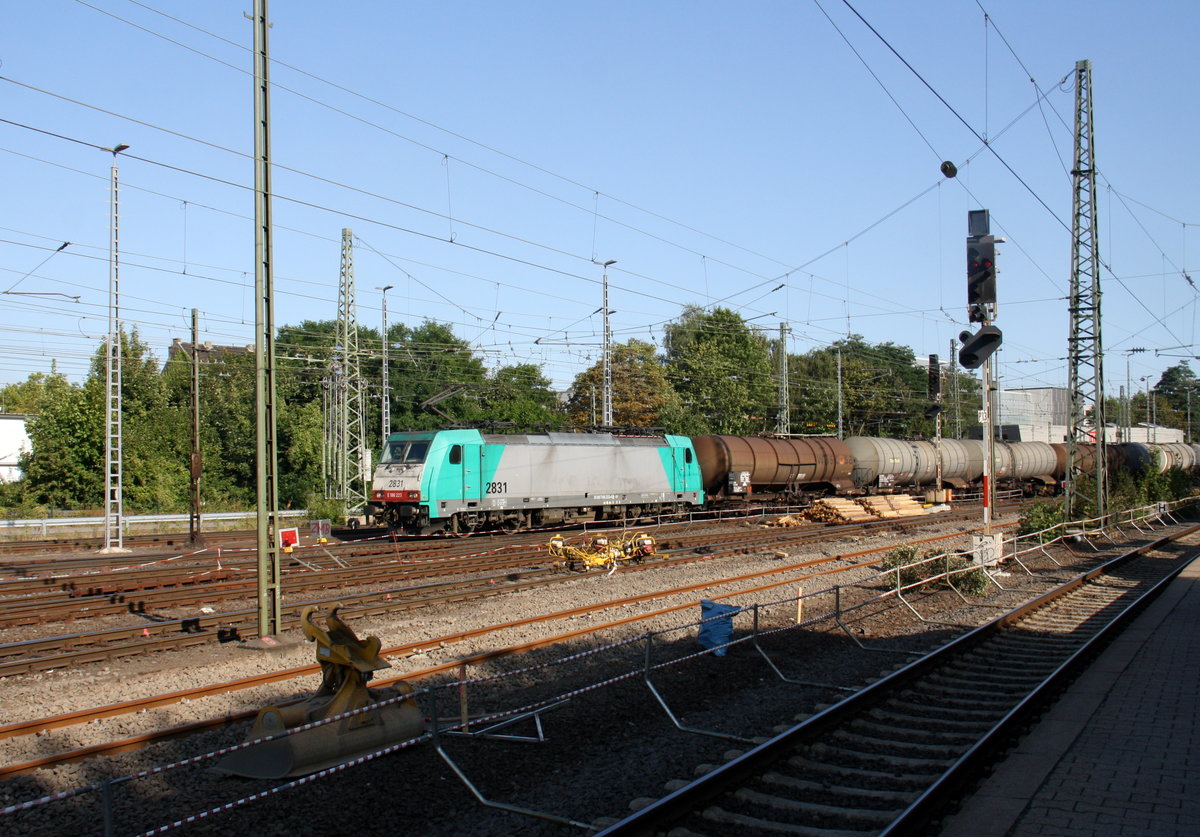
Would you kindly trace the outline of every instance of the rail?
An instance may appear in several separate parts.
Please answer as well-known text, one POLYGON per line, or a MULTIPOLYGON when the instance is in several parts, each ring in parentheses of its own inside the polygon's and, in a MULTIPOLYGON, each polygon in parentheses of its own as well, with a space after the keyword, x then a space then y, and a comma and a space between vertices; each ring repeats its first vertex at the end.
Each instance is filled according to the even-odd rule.
MULTIPOLYGON (((900 599, 912 585, 901 582, 899 568, 888 568, 859 581, 819 591, 789 593, 773 600, 747 602, 726 615, 689 621, 667 628, 622 638, 553 660, 537 661, 513 671, 487 672, 471 677, 468 668, 504 656, 516 656, 527 647, 493 651, 441 665, 425 672, 457 671, 447 682, 433 683, 401 699, 425 698, 432 728, 420 736, 391 744, 353 760, 274 787, 264 793, 244 793, 232 788, 233 797, 212 808, 174 819, 165 810, 158 815, 166 820, 144 834, 160 834, 256 802, 263 797, 331 776, 349 767, 432 739, 439 754, 481 805, 590 830, 591 826, 554 812, 530 810, 485 797, 447 753, 442 740, 451 733, 487 738, 496 725, 512 719, 540 719, 539 714, 568 700, 605 689, 617 683, 641 678, 652 692, 651 674, 725 648, 751 643, 765 657, 759 638, 830 621, 841 626, 842 617, 888 598, 900 599), (528 681, 533 673, 553 669, 562 673, 544 680, 561 684, 562 690, 505 706, 500 700, 480 701, 479 691, 495 683, 528 681), (582 684, 565 674, 562 669, 640 645, 646 648, 642 661, 616 665, 599 679, 584 674, 582 684), (718 645, 695 649, 690 639, 704 622, 752 617, 753 629, 736 633, 718 645), (760 611, 774 607, 784 608, 796 617, 773 629, 760 626, 760 611), (471 715, 469 705, 489 704, 484 715, 471 715), (669 656, 652 655, 651 645, 660 652, 669 644, 669 656), (685 640, 677 644, 662 641, 673 636, 685 640), (439 710, 455 706, 457 714, 439 710)), ((1175 522, 1171 513, 1189 502, 1156 504, 1090 521, 1078 521, 1004 541, 1008 548, 984 565, 984 570, 1007 559, 1024 568, 1020 556, 1043 551, 1050 544, 1095 536, 1108 537, 1109 527, 1130 526, 1142 532, 1175 522)), ((113 834, 114 803, 113 787, 208 761, 261 742, 246 742, 136 773, 87 784, 0 807, 0 822, 79 796, 97 795, 100 799, 106 834, 113 834)), ((981 566, 943 567, 940 572, 918 584, 950 579, 981 566)), ((623 834, 632 817, 603 830, 604 834, 623 834)), ((762 590, 712 596, 714 600, 746 597, 762 590)), ((915 564, 942 564, 946 555, 927 556, 915 564)), ((268 736, 278 738, 305 731, 313 724, 268 736)), ((658 701, 669 719, 675 715, 663 700, 658 701)), ((354 712, 315 723, 336 723, 354 712)), ((214 791, 228 795, 232 790, 225 784, 214 791)), ((693 732, 712 735, 715 731, 689 729, 693 732)), ((776 675, 789 682, 772 662, 776 675)), ((793 585, 794 579, 770 586, 793 585)), ((377 682, 381 688, 392 681, 377 682)))

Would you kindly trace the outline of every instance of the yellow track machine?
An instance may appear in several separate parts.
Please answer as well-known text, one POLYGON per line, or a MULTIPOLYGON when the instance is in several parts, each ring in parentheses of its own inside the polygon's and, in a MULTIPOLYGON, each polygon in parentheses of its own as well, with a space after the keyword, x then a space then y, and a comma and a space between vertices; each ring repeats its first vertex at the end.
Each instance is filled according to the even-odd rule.
POLYGON ((606 535, 595 535, 586 546, 575 546, 570 544, 560 535, 553 536, 548 546, 549 555, 557 559, 556 566, 568 571, 585 572, 595 568, 607 569, 610 575, 619 566, 642 562, 646 558, 656 554, 656 543, 653 537, 643 532, 623 532, 612 540, 606 535))
POLYGON ((321 666, 322 682, 316 694, 304 702, 264 708, 259 712, 247 740, 255 740, 366 707, 376 707, 233 752, 214 767, 218 772, 255 778, 279 778, 309 774, 423 734, 425 719, 414 699, 401 699, 413 690, 402 682, 384 689, 368 689, 366 684, 375 671, 391 666, 379 656, 380 640, 373 635, 362 641, 337 615, 340 604, 333 606, 325 615, 328 631, 313 623, 314 606, 303 609, 300 623, 307 638, 316 643, 316 657, 321 666))

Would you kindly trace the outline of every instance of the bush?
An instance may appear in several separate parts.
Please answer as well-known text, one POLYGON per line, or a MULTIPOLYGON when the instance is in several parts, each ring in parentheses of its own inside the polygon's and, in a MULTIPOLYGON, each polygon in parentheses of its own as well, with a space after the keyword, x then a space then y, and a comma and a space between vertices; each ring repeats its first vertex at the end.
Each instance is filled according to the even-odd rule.
MULTIPOLYGON (((894 548, 885 554, 882 564, 884 571, 906 566, 919 560, 919 551, 916 546, 906 544, 894 548)), ((926 578, 929 574, 925 565, 905 569, 900 572, 900 583, 905 586, 926 578)))
MULTIPOLYGON (((1059 500, 1037 502, 1027 507, 1022 511, 1019 519, 1018 534, 1024 536, 1042 532, 1063 522, 1063 502, 1059 500)), ((1057 533, 1052 532, 1040 536, 1040 541, 1044 542, 1053 539, 1057 533)))
MULTIPOLYGON (((951 555, 940 561, 927 561, 941 553, 933 549, 921 554, 916 546, 905 544, 892 549, 883 557, 882 568, 888 570, 904 567, 899 573, 901 585, 906 586, 916 584, 949 571, 962 570, 972 565, 971 557, 951 555), (907 566, 922 560, 926 562, 913 566, 907 566)), ((990 583, 984 571, 980 567, 964 572, 958 572, 948 579, 964 595, 984 595, 990 583)), ((939 578, 929 583, 929 589, 950 589, 946 578, 939 578)))
POLYGON ((326 519, 330 520, 331 525, 343 525, 345 521, 345 506, 343 500, 323 498, 311 493, 306 497, 307 519, 311 521, 326 519))

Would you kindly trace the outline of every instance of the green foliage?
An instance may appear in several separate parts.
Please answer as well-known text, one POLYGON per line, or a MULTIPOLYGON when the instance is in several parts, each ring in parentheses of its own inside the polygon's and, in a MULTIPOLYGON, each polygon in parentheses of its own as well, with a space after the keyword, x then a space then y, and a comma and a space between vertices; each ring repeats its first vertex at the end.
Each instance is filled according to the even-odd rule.
MULTIPOLYGON (((668 379, 667 370, 652 345, 638 340, 614 346, 610 357, 613 391, 613 419, 615 425, 626 427, 655 427, 678 426, 682 417, 680 399, 668 379)), ((575 378, 566 408, 570 423, 576 426, 592 426, 600 423, 601 393, 603 382, 602 363, 598 362, 575 378)))
POLYGON ((1155 467, 1146 467, 1134 475, 1120 470, 1110 475, 1109 496, 1109 512, 1118 512, 1143 507, 1151 503, 1184 499, 1192 495, 1196 487, 1196 478, 1175 467, 1162 474, 1155 467))
POLYGON ((96 507, 102 502, 105 467, 104 444, 104 421, 102 405, 103 385, 92 385, 87 390, 58 378, 50 381, 42 397, 38 416, 26 425, 32 449, 19 459, 26 487, 25 498, 28 502, 59 508, 96 507))
POLYGON ((509 424, 522 428, 561 424, 563 416, 558 409, 556 394, 551 390, 551 382, 543 374, 540 366, 533 364, 520 364, 501 368, 489 375, 480 397, 480 411, 491 421, 509 424))
POLYGON ((281 508, 306 508, 307 498, 314 487, 321 484, 324 428, 324 422, 321 403, 316 401, 305 403, 285 403, 281 408, 277 428, 277 441, 280 457, 277 463, 279 503, 281 508))
POLYGON ((344 501, 337 499, 328 499, 319 494, 309 493, 305 498, 304 508, 308 511, 307 520, 312 521, 324 519, 330 520, 331 525, 339 526, 345 524, 345 510, 344 501))
MULTIPOLYGON (((934 420, 925 418, 925 411, 929 405, 927 367, 918 364, 911 349, 890 343, 869 344, 856 334, 831 345, 789 358, 790 410, 793 427, 800 432, 817 433, 836 431, 838 411, 838 355, 841 354, 841 393, 842 421, 845 435, 868 435, 907 438, 933 436, 934 420)), ((975 424, 973 404, 977 401, 977 380, 954 371, 952 380, 944 383, 945 426, 952 429, 956 424, 965 428, 975 424), (949 398, 955 380, 959 394, 957 404, 949 398)))
POLYGON ((0 413, 34 415, 40 413, 44 401, 56 388, 67 385, 66 379, 61 373, 53 372, 49 375, 42 373, 32 373, 26 381, 7 385, 0 389, 0 413))
MULTIPOLYGON (((931 561, 926 560, 942 554, 936 550, 929 550, 923 553, 914 545, 906 544, 894 548, 885 554, 881 565, 884 570, 898 570, 900 585, 908 587, 948 572, 955 572, 952 576, 929 581, 925 586, 929 590, 948 589, 951 584, 965 595, 983 595, 991 583, 982 568, 967 569, 972 563, 970 558, 959 555, 946 555, 940 560, 931 561), (924 561, 912 566, 917 561, 924 561)), ((894 584, 895 573, 890 576, 894 584)))
MULTIPOLYGON (((1061 500, 1039 501, 1023 509, 1019 517, 1018 534, 1023 536, 1042 532, 1063 522, 1063 504, 1061 500)), ((1042 542, 1051 540, 1060 533, 1054 531, 1039 537, 1042 542)))
POLYGON ((694 306, 688 306, 678 321, 667 325, 665 342, 668 378, 681 400, 681 406, 673 432, 695 435, 700 433, 745 434, 765 429, 773 412, 774 392, 767 339, 750 329, 738 314, 724 308, 716 308, 709 312, 694 306))
MULTIPOLYGON (((1182 414, 1185 419, 1189 403, 1194 397, 1194 393, 1199 382, 1187 362, 1183 361, 1164 370, 1158 382, 1154 388, 1154 392, 1159 396, 1174 413, 1182 414)), ((1197 401, 1196 407, 1200 407, 1200 401, 1197 401)), ((1168 426, 1182 426, 1176 424, 1168 426)))
POLYGON ((885 570, 891 570, 904 567, 899 574, 900 584, 907 585, 915 583, 928 575, 924 566, 918 567, 908 567, 920 559, 920 550, 914 545, 904 544, 887 551, 880 566, 885 570))

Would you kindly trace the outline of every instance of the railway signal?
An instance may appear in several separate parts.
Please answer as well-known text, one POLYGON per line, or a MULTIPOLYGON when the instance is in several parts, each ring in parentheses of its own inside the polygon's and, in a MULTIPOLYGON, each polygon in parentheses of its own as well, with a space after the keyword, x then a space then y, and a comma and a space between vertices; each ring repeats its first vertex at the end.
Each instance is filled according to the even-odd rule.
POLYGON ((984 325, 974 335, 969 331, 960 332, 959 339, 962 345, 959 351, 959 362, 965 369, 975 369, 980 367, 1000 346, 1002 342, 1002 331, 994 325, 984 325))
POLYGON ((997 299, 996 290, 995 238, 990 235, 968 237, 967 244, 967 299, 969 318, 970 322, 987 322, 990 318, 986 307, 996 304, 997 299))

